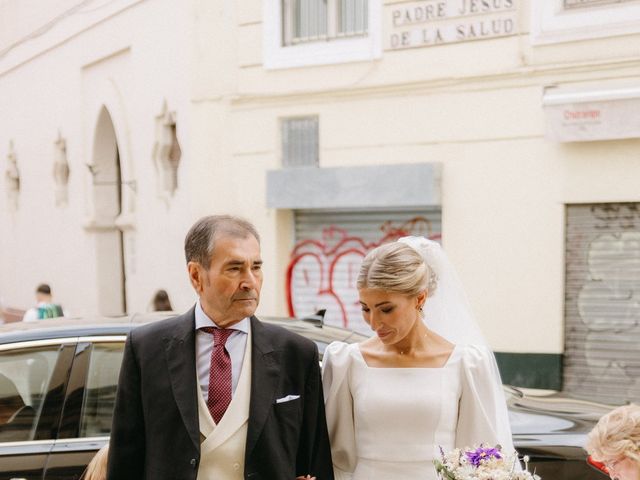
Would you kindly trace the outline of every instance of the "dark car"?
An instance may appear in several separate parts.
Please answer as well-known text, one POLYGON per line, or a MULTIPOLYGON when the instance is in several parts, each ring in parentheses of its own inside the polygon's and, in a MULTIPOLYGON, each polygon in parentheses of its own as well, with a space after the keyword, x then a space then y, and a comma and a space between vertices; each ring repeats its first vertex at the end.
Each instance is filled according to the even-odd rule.
MULTIPOLYGON (((0 480, 64 480, 79 479, 88 463, 98 449, 108 442, 119 370, 127 333, 139 324, 166 318, 171 314, 163 313, 117 318, 74 319, 56 319, 33 323, 16 323, 0 326, 0 480)), ((547 480, 603 480, 602 475, 587 466, 583 448, 585 434, 608 408, 599 405, 551 397, 526 397, 519 390, 506 387, 515 445, 519 452, 532 458, 529 467, 547 480)), ((321 354, 329 343, 338 339, 349 343, 364 340, 365 336, 348 330, 322 325, 317 316, 302 320, 275 318, 262 318, 267 322, 281 325, 315 341, 321 354)))
POLYGON ((607 413, 614 407, 587 401, 569 398, 559 395, 537 396, 526 396, 519 390, 512 387, 504 386, 509 409, 510 422, 515 446, 519 453, 530 457, 529 471, 534 471, 544 479, 587 480, 605 480, 605 476, 588 465, 586 461, 586 453, 583 448, 587 435, 601 416, 607 413))
MULTIPOLYGON (((96 451, 108 442, 115 399, 117 382, 126 336, 130 330, 140 324, 168 318, 171 313, 160 313, 118 318, 66 319, 62 318, 30 323, 13 323, 0 326, 0 480, 64 480, 79 479, 96 451)), ((305 320, 274 318, 261 318, 267 322, 280 325, 315 341, 321 354, 329 343, 336 340, 351 342, 363 340, 365 336, 351 331, 322 325, 316 316, 305 320)))

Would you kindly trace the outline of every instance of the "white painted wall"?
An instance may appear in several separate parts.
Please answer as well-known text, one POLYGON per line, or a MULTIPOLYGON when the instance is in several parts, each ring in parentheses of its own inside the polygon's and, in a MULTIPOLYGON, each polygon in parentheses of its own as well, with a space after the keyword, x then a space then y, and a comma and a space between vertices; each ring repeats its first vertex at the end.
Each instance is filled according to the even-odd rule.
MULTIPOLYGON (((123 1, 113 3, 108 17, 61 41, 62 26, 30 46, 0 57, 0 89, 3 105, 0 117, 0 168, 4 169, 9 140, 13 138, 24 184, 19 213, 8 212, 5 195, 0 195, 0 295, 12 306, 28 306, 36 283, 48 280, 65 306, 82 314, 96 308, 94 241, 83 228, 83 219, 92 211, 90 182, 86 169, 98 107, 106 103, 120 132, 125 168, 137 180, 133 230, 128 234, 131 309, 144 310, 155 287, 167 287, 178 310, 186 309, 193 300, 181 255, 184 233, 198 216, 213 213, 234 213, 252 219, 262 234, 265 277, 260 314, 285 314, 285 271, 293 238, 291 212, 266 208, 266 170, 280 168, 279 118, 312 113, 320 117, 320 165, 326 167, 431 162, 443 162, 443 240, 458 268, 478 317, 493 347, 499 351, 560 353, 563 349, 564 204, 575 202, 639 201, 637 152, 640 140, 563 144, 547 141, 541 100, 544 86, 634 84, 638 77, 638 35, 615 30, 607 36, 532 44, 531 23, 544 1, 519 1, 518 36, 397 51, 384 50, 376 60, 310 67, 265 69, 263 63, 264 33, 262 1, 253 0, 213 2, 123 1), (154 116, 159 114, 164 99, 177 111, 183 158, 180 189, 168 207, 156 197, 151 155, 154 139, 154 116), (59 128, 67 139, 71 170, 69 207, 53 208, 52 146, 59 128)), ((381 8, 383 25, 392 8, 403 2, 385 0, 381 8)))
MULTIPOLYGON (((191 153, 189 143, 189 65, 187 25, 191 18, 188 4, 178 1, 122 1, 106 5, 88 2, 85 11, 62 16, 69 2, 38 2, 42 14, 35 20, 46 21, 62 15, 61 20, 41 35, 18 45, 0 57, 0 90, 2 96, 0 120, 0 168, 4 172, 9 141, 14 141, 21 177, 20 207, 15 213, 9 210, 4 193, 0 197, 0 295, 7 306, 26 308, 32 304, 35 286, 43 280, 51 284, 55 297, 73 314, 95 314, 98 304, 97 262, 114 262, 109 258, 96 259, 96 234, 84 228, 94 213, 93 188, 87 164, 93 162, 95 128, 101 108, 106 107, 113 120, 119 144, 124 181, 136 180, 137 193, 125 186, 124 200, 131 228, 125 235, 129 311, 146 311, 155 288, 168 289, 176 308, 183 309, 192 303, 193 295, 187 282, 181 250, 183 235, 190 223, 188 176, 191 153), (164 101, 176 112, 183 159, 179 172, 180 186, 168 206, 157 198, 152 154, 155 138, 155 116, 159 115, 164 101), (66 140, 70 170, 68 206, 62 208, 54 206, 53 146, 59 131, 66 140)), ((13 25, 9 14, 19 14, 25 2, 5 2, 1 6, 5 10, 1 16, 13 25)), ((20 37, 25 33, 19 29, 14 35, 20 37)))
MULTIPOLYGON (((204 79, 196 80, 198 91, 210 101, 197 107, 201 124, 227 123, 228 137, 215 140, 203 129, 194 134, 194 143, 220 148, 228 154, 225 176, 233 179, 237 192, 216 195, 215 204, 252 217, 264 233, 263 247, 268 261, 262 312, 284 314, 283 281, 288 251, 291 247, 290 217, 278 218, 276 212, 264 209, 264 171, 280 167, 279 119, 286 116, 320 115, 320 165, 326 167, 423 162, 443 162, 443 243, 458 266, 479 319, 493 347, 501 351, 562 353, 563 347, 564 204, 573 202, 638 201, 640 196, 634 179, 640 172, 640 164, 634 159, 638 140, 565 145, 551 142, 544 138, 545 126, 541 99, 545 85, 601 85, 632 82, 637 73, 637 36, 617 36, 626 32, 610 29, 609 36, 540 45, 531 43, 531 19, 546 2, 519 1, 519 36, 398 51, 384 51, 378 60, 310 67, 269 70, 263 65, 264 31, 261 1, 236 2, 236 33, 229 33, 229 43, 237 42, 236 68, 237 82, 229 97, 216 97, 223 91, 204 79), (276 269, 270 270, 269 257, 280 259, 276 269)), ((400 1, 386 0, 382 9, 383 18, 400 1)))

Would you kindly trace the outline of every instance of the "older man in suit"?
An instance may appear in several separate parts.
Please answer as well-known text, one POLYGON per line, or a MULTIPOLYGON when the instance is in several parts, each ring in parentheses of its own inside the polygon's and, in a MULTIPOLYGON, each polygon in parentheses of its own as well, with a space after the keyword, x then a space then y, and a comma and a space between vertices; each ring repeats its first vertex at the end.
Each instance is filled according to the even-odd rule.
POLYGON ((278 327, 262 323, 253 315, 257 307, 262 283, 262 264, 258 233, 250 223, 231 216, 208 216, 197 221, 186 236, 185 245, 188 275, 200 299, 191 310, 181 316, 133 329, 126 343, 115 408, 108 465, 108 480, 244 479, 287 480, 309 475, 321 480, 333 480, 331 456, 326 425, 317 349, 313 342, 278 327))

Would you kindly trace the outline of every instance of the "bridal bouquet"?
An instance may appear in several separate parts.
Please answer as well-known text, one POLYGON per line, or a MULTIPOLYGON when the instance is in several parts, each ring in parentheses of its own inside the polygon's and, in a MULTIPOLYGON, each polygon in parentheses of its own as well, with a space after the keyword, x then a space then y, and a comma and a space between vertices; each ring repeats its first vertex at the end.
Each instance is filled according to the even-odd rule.
POLYGON ((502 454, 500 445, 490 448, 481 445, 472 449, 455 449, 447 453, 440 449, 441 458, 434 461, 439 480, 540 480, 540 477, 527 471, 528 457, 524 457, 525 471, 520 471, 516 465, 518 461, 517 451, 511 454, 502 454))

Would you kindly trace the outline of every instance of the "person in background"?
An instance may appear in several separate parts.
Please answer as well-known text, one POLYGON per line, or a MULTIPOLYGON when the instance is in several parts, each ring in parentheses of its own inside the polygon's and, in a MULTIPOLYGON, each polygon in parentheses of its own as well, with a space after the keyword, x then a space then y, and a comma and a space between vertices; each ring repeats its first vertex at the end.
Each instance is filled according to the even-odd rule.
POLYGON ((88 465, 83 475, 82 480, 106 480, 107 469, 108 449, 108 444, 99 449, 91 461, 88 465))
POLYGON ((156 291, 153 298, 152 302, 153 306, 153 311, 172 311, 173 309, 167 291, 162 289, 156 291))
POLYGON ((593 459, 604 464, 611 479, 622 480, 640 480, 640 405, 631 404, 616 408, 601 418, 596 425, 588 435, 586 449, 593 459))
POLYGON ((54 318, 64 316, 63 308, 58 304, 54 303, 50 286, 44 283, 39 285, 36 290, 36 299, 37 303, 36 307, 27 310, 23 318, 23 322, 34 322, 43 319, 54 318))

